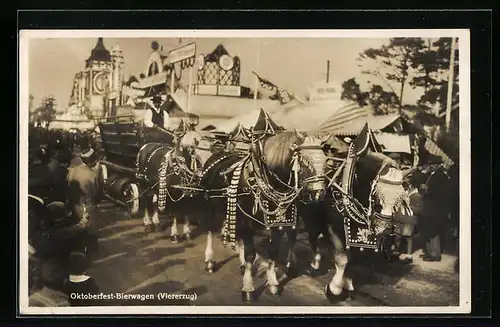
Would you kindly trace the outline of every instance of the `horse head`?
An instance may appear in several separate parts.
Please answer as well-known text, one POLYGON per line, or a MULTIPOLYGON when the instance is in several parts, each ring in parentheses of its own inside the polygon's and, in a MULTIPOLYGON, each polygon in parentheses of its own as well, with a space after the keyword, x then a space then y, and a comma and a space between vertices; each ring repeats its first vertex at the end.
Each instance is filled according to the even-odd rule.
POLYGON ((297 131, 287 131, 268 138, 265 142, 263 151, 263 155, 270 170, 279 177, 282 182, 289 184, 288 180, 293 182, 290 185, 303 192, 303 202, 314 203, 322 201, 325 195, 326 183, 325 169, 326 165, 326 157, 323 150, 321 139, 315 136, 311 136, 305 135, 297 131))
MULTIPOLYGON (((369 152, 360 158, 356 165, 356 179, 353 191, 354 195, 364 206, 368 207, 368 212, 374 221, 379 221, 392 222, 395 215, 404 205, 408 203, 407 199, 408 193, 404 186, 404 175, 398 164, 385 154, 373 152, 369 152)), ((379 224, 381 228, 375 227, 377 234, 383 233, 388 226, 387 224, 379 224)))
POLYGON ((174 143, 174 156, 184 162, 190 169, 195 171, 201 169, 200 160, 197 154, 197 149, 202 139, 201 134, 196 131, 188 131, 180 135, 179 135, 174 143))

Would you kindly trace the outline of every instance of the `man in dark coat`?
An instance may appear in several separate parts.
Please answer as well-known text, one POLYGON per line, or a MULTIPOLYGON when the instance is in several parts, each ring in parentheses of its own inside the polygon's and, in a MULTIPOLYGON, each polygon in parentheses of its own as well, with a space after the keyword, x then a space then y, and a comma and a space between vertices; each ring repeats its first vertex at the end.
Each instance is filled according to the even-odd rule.
POLYGON ((422 195, 422 206, 418 229, 425 241, 425 245, 423 257, 423 261, 441 261, 442 248, 441 247, 441 238, 443 237, 447 224, 447 213, 448 203, 446 203, 446 194, 448 191, 445 187, 448 181, 445 173, 439 170, 433 173, 428 169, 415 172, 412 179, 412 184, 417 186, 420 194, 422 195))
MULTIPOLYGON (((81 163, 75 160, 72 162, 73 166, 69 168, 67 179, 68 185, 68 191, 67 204, 74 220, 86 219, 88 221, 86 230, 89 235, 97 235, 96 224, 99 220, 100 213, 97 205, 99 200, 98 177, 97 170, 94 169, 98 162, 98 156, 92 148, 83 150, 80 156, 81 163)), ((98 249, 94 248, 91 250, 95 251, 98 249)))

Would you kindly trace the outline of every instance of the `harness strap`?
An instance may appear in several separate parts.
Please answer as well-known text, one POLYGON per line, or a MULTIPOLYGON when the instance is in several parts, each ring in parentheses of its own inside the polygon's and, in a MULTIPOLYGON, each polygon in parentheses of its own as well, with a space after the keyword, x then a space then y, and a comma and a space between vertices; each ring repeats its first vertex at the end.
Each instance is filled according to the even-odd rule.
POLYGON ((238 164, 234 170, 229 187, 227 189, 227 202, 226 217, 224 225, 223 243, 225 247, 229 241, 232 250, 236 250, 236 219, 237 197, 238 188, 242 170, 247 160, 245 159, 239 161, 238 164))

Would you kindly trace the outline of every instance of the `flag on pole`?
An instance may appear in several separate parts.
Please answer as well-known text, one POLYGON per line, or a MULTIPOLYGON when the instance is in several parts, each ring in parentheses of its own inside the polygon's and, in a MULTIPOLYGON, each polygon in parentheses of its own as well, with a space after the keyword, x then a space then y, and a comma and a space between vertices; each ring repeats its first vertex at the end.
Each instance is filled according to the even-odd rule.
POLYGON ((286 90, 279 87, 275 84, 268 80, 259 76, 256 72, 252 71, 253 75, 254 73, 258 79, 259 85, 259 92, 273 100, 279 100, 281 104, 285 104, 291 101, 294 97, 286 90))

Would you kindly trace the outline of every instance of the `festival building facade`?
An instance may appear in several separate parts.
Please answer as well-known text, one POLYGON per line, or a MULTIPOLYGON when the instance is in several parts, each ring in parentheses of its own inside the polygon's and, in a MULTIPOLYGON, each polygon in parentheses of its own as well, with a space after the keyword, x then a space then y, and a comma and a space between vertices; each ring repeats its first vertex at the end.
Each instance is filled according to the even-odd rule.
POLYGON ((240 80, 242 64, 239 56, 231 54, 221 43, 209 54, 197 54, 196 43, 187 44, 166 52, 155 40, 152 44, 152 51, 148 60, 145 71, 139 77, 136 82, 124 88, 125 99, 127 103, 133 102, 138 103, 140 108, 147 108, 149 99, 154 95, 161 95, 166 104, 173 125, 178 123, 176 118, 191 117, 195 116, 199 129, 210 129, 231 118, 262 108, 269 109, 279 105, 278 101, 260 98, 255 100, 250 88, 241 85, 240 80))
POLYGON ((107 50, 104 44, 103 38, 98 38, 97 43, 86 61, 83 69, 74 76, 72 95, 70 99, 70 107, 76 105, 81 111, 81 113, 89 113, 94 117, 100 117, 113 116, 117 107, 123 104, 122 88, 124 79, 124 60, 123 53, 118 44, 114 45, 111 51, 107 50))

